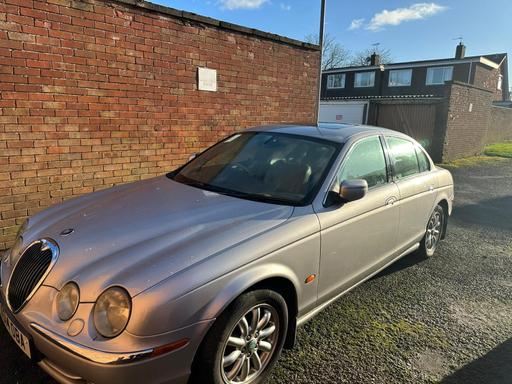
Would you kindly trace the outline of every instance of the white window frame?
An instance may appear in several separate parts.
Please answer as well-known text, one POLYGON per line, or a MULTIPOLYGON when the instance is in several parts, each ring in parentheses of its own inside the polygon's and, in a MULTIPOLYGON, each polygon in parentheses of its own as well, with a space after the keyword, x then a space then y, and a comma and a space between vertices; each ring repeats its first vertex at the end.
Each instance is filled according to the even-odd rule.
POLYGON ((497 90, 502 90, 503 76, 501 73, 498 77, 497 88, 497 90))
POLYGON ((447 81, 451 81, 453 78, 453 66, 445 66, 441 67, 431 67, 427 68, 426 81, 426 85, 443 85, 447 81), (437 71, 435 70, 443 70, 443 81, 441 82, 433 82, 433 71, 437 71), (448 78, 447 73, 449 73, 449 77, 448 78))
POLYGON ((345 88, 346 76, 346 74, 344 73, 336 73, 334 74, 328 74, 327 77, 327 89, 341 89, 345 88), (334 78, 337 76, 340 76, 342 80, 341 81, 341 86, 333 86, 334 82, 334 78), (332 81, 329 79, 333 79, 332 81))
POLYGON ((396 70, 390 70, 388 76, 388 87, 402 87, 411 86, 412 78, 412 69, 400 69, 396 70), (407 73, 408 75, 408 81, 407 83, 397 84, 399 83, 392 84, 391 80, 394 73, 407 73))
POLYGON ((362 72, 357 72, 355 73, 354 84, 354 88, 370 88, 375 86, 375 71, 366 71, 362 72), (358 77, 360 80, 361 76, 366 75, 364 74, 368 74, 370 76, 371 84, 367 85, 364 85, 358 84, 358 77))

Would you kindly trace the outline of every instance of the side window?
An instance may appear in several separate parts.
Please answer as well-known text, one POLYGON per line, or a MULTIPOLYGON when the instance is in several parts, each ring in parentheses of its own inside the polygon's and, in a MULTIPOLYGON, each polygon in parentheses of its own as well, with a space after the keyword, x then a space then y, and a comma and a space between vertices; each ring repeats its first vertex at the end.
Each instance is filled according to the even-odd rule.
POLYGON ((387 183, 386 163, 381 143, 378 136, 363 139, 355 144, 345 160, 338 178, 338 183, 351 179, 366 179, 369 188, 379 185, 387 183))
POLYGON ((395 174, 396 178, 400 179, 414 174, 419 173, 419 166, 414 144, 407 140, 395 137, 387 137, 387 141, 394 166, 395 174))
POLYGON ((419 171, 421 172, 425 172, 430 170, 430 163, 427 157, 423 151, 418 147, 416 147, 416 152, 418 160, 419 166, 419 171))

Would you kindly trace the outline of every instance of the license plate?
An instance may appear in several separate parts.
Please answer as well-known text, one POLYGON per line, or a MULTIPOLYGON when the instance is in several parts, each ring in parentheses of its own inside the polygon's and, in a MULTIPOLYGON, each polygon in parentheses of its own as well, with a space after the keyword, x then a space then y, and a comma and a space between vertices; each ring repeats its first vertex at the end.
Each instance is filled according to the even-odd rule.
POLYGON ((22 351, 31 359, 31 352, 29 339, 23 332, 19 330, 17 326, 11 321, 3 307, 0 303, 0 315, 5 326, 8 332, 12 338, 22 351))

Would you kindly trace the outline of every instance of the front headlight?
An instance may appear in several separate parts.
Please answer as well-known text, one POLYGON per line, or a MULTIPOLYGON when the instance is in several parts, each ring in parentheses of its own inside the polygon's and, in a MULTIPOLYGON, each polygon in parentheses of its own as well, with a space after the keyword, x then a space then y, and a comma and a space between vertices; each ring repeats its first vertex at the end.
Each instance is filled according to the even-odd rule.
POLYGON ((57 311, 59 317, 62 321, 66 321, 70 319, 75 313, 78 307, 79 303, 79 299, 80 295, 78 286, 74 283, 67 283, 60 291, 56 297, 57 311))
POLYGON ((28 225, 28 220, 25 220, 19 229, 16 235, 15 241, 9 252, 6 253, 4 260, 4 262, 9 262, 10 265, 14 265, 18 259, 22 250, 23 242, 23 238, 22 236, 26 229, 28 225))
POLYGON ((123 288, 117 287, 112 287, 103 292, 96 301, 93 312, 95 327, 99 334, 107 338, 112 338, 117 336, 126 328, 131 312, 131 300, 129 295, 123 288))

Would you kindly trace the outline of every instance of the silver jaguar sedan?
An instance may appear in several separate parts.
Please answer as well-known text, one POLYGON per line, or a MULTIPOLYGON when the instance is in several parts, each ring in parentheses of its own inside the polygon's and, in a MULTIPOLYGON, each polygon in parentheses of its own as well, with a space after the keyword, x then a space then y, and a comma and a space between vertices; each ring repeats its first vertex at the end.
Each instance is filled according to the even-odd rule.
POLYGON ((434 165, 422 146, 408 136, 378 127, 338 125, 260 127, 234 134, 190 160, 187 164, 164 176, 119 186, 73 199, 32 216, 22 227, 14 245, 1 262, 0 312, 6 328, 22 351, 52 377, 63 383, 262 383, 283 349, 294 346, 297 327, 345 293, 400 258, 416 250, 425 256, 432 256, 445 233, 454 195, 451 173, 434 165))

